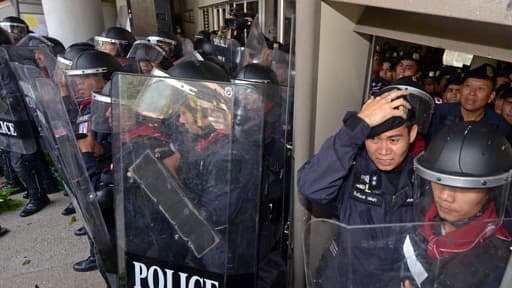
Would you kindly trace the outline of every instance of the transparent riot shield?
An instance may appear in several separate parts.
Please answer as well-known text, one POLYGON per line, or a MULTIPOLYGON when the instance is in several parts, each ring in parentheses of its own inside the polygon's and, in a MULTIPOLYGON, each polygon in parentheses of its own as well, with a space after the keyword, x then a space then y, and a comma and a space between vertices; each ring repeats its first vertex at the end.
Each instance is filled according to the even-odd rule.
POLYGON ((111 104, 112 100, 110 96, 106 93, 108 89, 104 89, 104 93, 96 92, 92 92, 91 99, 91 114, 90 121, 92 130, 98 132, 109 133, 112 131, 111 120, 111 104))
POLYGON ((272 49, 267 48, 267 43, 259 22, 259 17, 257 16, 252 23, 250 29, 244 49, 240 61, 240 67, 244 66, 251 63, 259 63, 266 66, 270 66, 272 61, 272 49))
POLYGON ((258 268, 260 245, 259 222, 263 159, 264 103, 266 88, 260 84, 238 84, 179 80, 166 77, 120 74, 113 79, 112 93, 113 141, 116 199, 116 206, 120 271, 126 275, 126 287, 159 287, 163 285, 194 287, 255 287, 259 277, 258 268))
POLYGON ((19 85, 16 73, 11 66, 11 62, 26 64, 34 64, 33 52, 24 50, 18 47, 10 46, 2 46, 0 49, 0 70, 2 74, 1 81, 2 92, 0 98, 0 148, 7 150, 27 154, 34 153, 38 147, 36 128, 28 111, 24 101, 23 92, 19 85))
MULTIPOLYGON (((322 219, 314 219, 306 226, 303 245, 307 287, 463 287, 498 287, 504 274, 510 255, 509 245, 495 225, 500 219, 487 219, 481 222, 473 222, 462 228, 487 230, 485 237, 472 233, 443 232, 446 222, 417 223, 385 225, 348 226, 332 220, 322 219)), ((512 221, 509 217, 501 227, 512 221)))
MULTIPOLYGON (((70 122, 64 103, 60 95, 57 85, 47 78, 36 78, 34 81, 37 102, 45 112, 45 118, 47 122, 49 131, 53 137, 56 147, 56 153, 58 158, 62 159, 61 165, 64 176, 64 181, 69 188, 74 206, 80 213, 89 236, 94 243, 96 256, 103 271, 110 273, 114 273, 117 267, 114 244, 112 237, 114 237, 114 227, 107 226, 102 213, 102 209, 96 197, 96 193, 91 183, 77 144, 75 134, 70 122)), ((109 281, 115 281, 110 278, 109 281)))
POLYGON ((55 152, 56 144, 53 138, 53 133, 50 133, 48 121, 46 116, 46 112, 37 100, 36 95, 38 93, 35 86, 35 79, 40 78, 44 78, 40 69, 34 66, 18 64, 19 63, 11 63, 12 70, 16 73, 21 90, 24 97, 25 103, 39 132, 39 140, 43 149, 49 153, 57 168, 60 169, 62 162, 55 152))

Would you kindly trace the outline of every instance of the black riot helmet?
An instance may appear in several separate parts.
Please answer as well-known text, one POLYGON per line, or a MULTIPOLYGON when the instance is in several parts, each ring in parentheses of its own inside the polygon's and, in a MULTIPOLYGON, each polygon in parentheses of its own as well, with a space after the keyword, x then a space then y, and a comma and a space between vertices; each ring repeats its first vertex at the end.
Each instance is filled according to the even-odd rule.
POLYGON ((11 34, 12 37, 15 43, 19 41, 29 33, 29 27, 26 22, 22 19, 18 17, 14 16, 10 16, 3 18, 0 22, 0 27, 1 27, 11 34))
POLYGON ((206 30, 202 30, 198 32, 197 32, 195 36, 194 37, 196 42, 197 40, 198 39, 203 39, 210 40, 210 37, 211 33, 206 30))
POLYGON ((86 42, 77 42, 72 44, 67 47, 63 54, 59 54, 57 57, 57 69, 59 69, 62 71, 70 69, 74 58, 84 51, 89 50, 94 50, 95 48, 93 44, 86 42))
POLYGON ((416 166, 418 174, 433 181, 456 187, 466 188, 483 187, 490 187, 501 185, 512 179, 507 179, 508 172, 512 169, 512 149, 506 138, 492 125, 478 122, 458 122, 442 130, 433 140, 427 148, 425 152, 416 159, 416 166))
POLYGON ((460 227, 474 220, 487 210, 492 208, 493 216, 497 221, 491 223, 495 229, 508 207, 507 202, 512 174, 512 147, 505 137, 493 125, 486 123, 469 121, 471 122, 460 122, 447 126, 437 134, 424 152, 414 159, 414 164, 416 176, 415 186, 416 210, 417 216, 423 219, 437 207, 437 212, 442 220, 446 220, 456 227, 460 227), (474 200, 476 195, 481 195, 481 201, 463 202, 464 207, 456 206, 457 199, 462 199, 471 193, 474 200), (480 203, 475 206, 473 211, 463 214, 462 209, 469 209, 470 203, 480 203), (431 205, 434 200, 437 205, 431 205))
POLYGON ((280 95, 279 82, 276 74, 270 67, 257 63, 251 63, 246 65, 239 71, 237 76, 237 80, 242 80, 252 82, 257 82, 261 83, 270 84, 269 89, 264 94, 265 101, 271 101, 277 109, 277 104, 280 104, 280 95))
POLYGON ((54 75, 56 81, 63 81, 63 76, 66 70, 70 69, 74 59, 82 52, 88 50, 94 50, 95 48, 93 44, 86 42, 77 42, 68 46, 64 53, 57 55, 57 61, 54 75))
POLYGON ((205 38, 197 38, 194 43, 194 50, 198 51, 201 55, 203 57, 211 56, 215 56, 215 51, 214 46, 209 39, 205 38))
POLYGON ((41 36, 44 38, 48 41, 53 44, 53 45, 50 50, 53 54, 55 56, 65 53, 65 47, 62 43, 62 42, 57 39, 53 37, 47 36, 41 36))
POLYGON ((11 35, 4 29, 0 27, 0 45, 8 45, 13 44, 13 41, 11 35))
POLYGON ((119 57, 126 57, 130 50, 133 44, 136 40, 135 36, 129 31, 121 27, 113 26, 103 31, 100 36, 96 36, 94 37, 96 49, 109 53, 114 56, 119 57))
POLYGON ((238 73, 237 79, 249 81, 264 82, 275 85, 279 85, 278 79, 276 74, 270 67, 256 63, 250 63, 242 68, 238 73))
POLYGON ((72 64, 70 69, 66 71, 66 75, 71 76, 81 76, 98 74, 102 76, 105 80, 109 81, 114 73, 122 70, 122 67, 118 60, 108 53, 96 50, 89 50, 82 52, 76 57, 72 60, 72 64))
POLYGON ((179 78, 191 79, 206 80, 224 82, 229 82, 230 80, 229 76, 224 69, 223 69, 218 65, 212 62, 203 59, 199 60, 192 57, 191 59, 183 59, 177 62, 173 67, 168 70, 168 75, 179 78))
POLYGON ((182 57, 181 53, 181 49, 180 42, 176 35, 170 33, 159 31, 147 37, 146 40, 154 44, 156 44, 160 47, 165 51, 167 55, 166 55, 169 59, 178 58, 182 57))
POLYGON ((64 54, 61 58, 63 58, 68 61, 69 65, 71 66, 73 59, 77 56, 82 52, 88 50, 94 50, 95 46, 92 44, 88 42, 75 42, 77 43, 73 43, 67 47, 64 54))
POLYGON ((407 76, 401 78, 390 85, 382 89, 372 96, 378 97, 389 91, 396 90, 408 90, 410 93, 403 97, 411 105, 411 109, 405 109, 403 106, 398 109, 403 109, 407 116, 407 118, 397 117, 395 116, 372 128, 368 136, 370 138, 374 137, 384 132, 400 127, 404 124, 412 125, 417 123, 419 132, 423 133, 427 132, 434 109, 434 102, 432 97, 427 92, 423 90, 418 78, 414 76, 407 76))

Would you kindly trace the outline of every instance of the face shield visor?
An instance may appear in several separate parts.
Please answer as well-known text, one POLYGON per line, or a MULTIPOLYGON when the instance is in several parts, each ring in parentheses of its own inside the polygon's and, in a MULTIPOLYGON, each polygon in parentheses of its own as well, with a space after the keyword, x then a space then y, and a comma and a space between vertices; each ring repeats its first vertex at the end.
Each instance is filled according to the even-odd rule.
POLYGON ((173 111, 174 105, 173 100, 177 91, 171 87, 169 83, 165 79, 159 78, 150 78, 146 83, 133 105, 136 112, 141 115, 150 118, 159 120, 164 118, 173 111))
POLYGON ((1 27, 5 30, 10 33, 15 43, 17 43, 24 37, 28 34, 28 27, 25 25, 17 23, 7 22, 0 22, 0 27, 1 27))
POLYGON ((97 50, 105 52, 110 54, 115 57, 121 57, 125 56, 123 52, 125 47, 130 44, 127 42, 129 41, 113 39, 100 36, 95 36, 94 39, 95 47, 97 50))
POLYGON ((411 86, 405 85, 392 85, 386 87, 378 92, 377 97, 389 91, 396 90, 407 90, 410 92, 405 97, 411 106, 414 114, 414 123, 418 125, 418 129, 420 133, 427 133, 430 123, 431 119, 434 109, 434 102, 431 96, 427 93, 421 90, 411 86))
POLYGON ((101 75, 109 70, 105 67, 98 67, 100 68, 86 69, 79 69, 69 70, 65 71, 66 77, 66 82, 69 89, 70 94, 79 102, 84 99, 91 97, 93 92, 102 90, 106 82, 101 75))
MULTIPOLYGON (((429 170, 419 164, 418 160, 422 155, 415 158, 415 187, 414 192, 416 217, 418 222, 427 222, 420 228, 420 232, 428 239, 432 236, 442 236, 441 241, 447 241, 455 249, 470 248, 477 243, 488 237, 495 234, 499 235, 503 219, 509 214, 508 208, 512 171, 489 177, 471 177, 456 175, 450 175, 429 170)), ((447 249, 442 243, 438 243, 441 250, 447 249)))
POLYGON ((91 97, 91 129, 97 132, 108 133, 112 132, 112 103, 113 99, 108 95, 101 92, 92 92, 91 97))
POLYGON ((53 73, 53 79, 59 86, 63 86, 66 85, 65 72, 71 68, 72 62, 73 61, 69 60, 62 55, 58 55, 56 61, 55 69, 53 73))
POLYGON ((127 56, 129 58, 133 58, 137 61, 139 70, 143 74, 150 74, 153 68, 160 68, 160 63, 165 55, 165 51, 161 48, 155 44, 150 43, 144 40, 140 40, 135 42, 127 56))
POLYGON ((171 58, 174 56, 176 51, 176 47, 178 43, 174 40, 157 36, 150 36, 145 39, 151 43, 156 45, 165 51, 167 57, 171 58))
MULTIPOLYGON (((234 103, 233 128, 235 136, 239 139, 244 139, 250 141, 261 141, 262 130, 264 123, 264 101, 262 93, 262 89, 258 89, 255 87, 248 84, 246 85, 238 85, 234 86, 234 103)), ((235 81, 235 83, 242 83, 242 81, 235 81)))
POLYGON ((291 68, 288 54, 278 49, 274 49, 272 55, 272 60, 271 69, 275 72, 278 79, 279 85, 282 86, 288 87, 290 83, 289 79, 291 78, 291 68))

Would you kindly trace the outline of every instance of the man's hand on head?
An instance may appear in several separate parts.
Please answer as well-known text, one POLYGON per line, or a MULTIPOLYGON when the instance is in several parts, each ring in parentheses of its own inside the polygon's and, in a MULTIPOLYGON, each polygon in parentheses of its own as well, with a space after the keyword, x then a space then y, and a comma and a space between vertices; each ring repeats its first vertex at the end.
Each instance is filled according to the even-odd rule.
POLYGON ((374 127, 382 123, 392 117, 396 116, 401 117, 405 119, 407 116, 403 110, 397 109, 401 106, 411 110, 410 104, 402 97, 410 93, 406 90, 394 90, 385 93, 377 97, 370 97, 366 103, 363 106, 358 114, 358 116, 364 120, 370 127, 374 127))

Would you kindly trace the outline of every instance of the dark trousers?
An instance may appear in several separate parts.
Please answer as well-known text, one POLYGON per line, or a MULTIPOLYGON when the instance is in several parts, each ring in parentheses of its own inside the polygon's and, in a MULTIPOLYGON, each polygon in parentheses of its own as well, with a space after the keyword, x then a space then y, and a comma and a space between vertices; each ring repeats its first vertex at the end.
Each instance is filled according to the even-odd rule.
POLYGON ((9 154, 9 159, 15 173, 18 178, 26 188, 29 194, 29 199, 36 200, 46 197, 48 192, 53 192, 57 189, 53 180, 53 178, 47 163, 44 159, 40 150, 30 154, 24 154, 10 151, 9 154))

